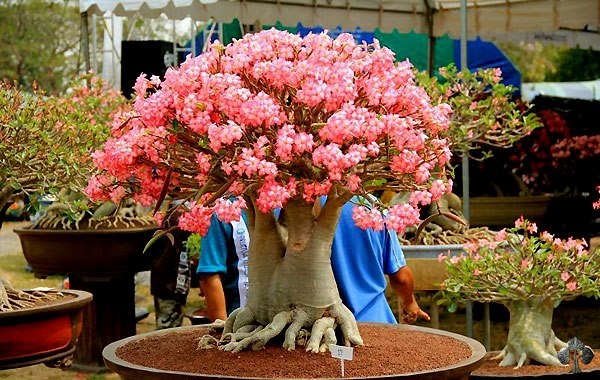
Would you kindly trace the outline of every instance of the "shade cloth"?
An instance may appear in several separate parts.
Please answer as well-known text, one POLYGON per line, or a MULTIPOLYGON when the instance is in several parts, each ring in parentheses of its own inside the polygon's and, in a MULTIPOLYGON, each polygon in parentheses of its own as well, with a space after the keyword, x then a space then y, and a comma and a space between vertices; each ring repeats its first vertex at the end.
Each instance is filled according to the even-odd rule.
MULTIPOLYGON (((396 28, 400 31, 412 31, 439 36, 446 34, 455 37, 460 35, 460 0, 243 0, 239 1, 227 0, 80 0, 80 11, 96 14, 112 11, 117 16, 139 15, 150 18, 159 16, 163 13, 172 19, 182 19, 189 16, 196 20, 214 20, 226 23, 237 17, 243 24, 275 24, 278 20, 284 25, 320 25, 329 29, 339 26, 345 29, 352 29, 359 26, 364 30, 374 30, 378 28, 385 31, 390 31, 396 28), (432 20, 430 33, 428 18, 432 20)), ((588 25, 600 26, 600 2, 596 0, 471 0, 467 2, 468 12, 467 27, 470 36, 483 36, 505 32, 550 31, 562 28, 571 29, 581 29, 588 25)))

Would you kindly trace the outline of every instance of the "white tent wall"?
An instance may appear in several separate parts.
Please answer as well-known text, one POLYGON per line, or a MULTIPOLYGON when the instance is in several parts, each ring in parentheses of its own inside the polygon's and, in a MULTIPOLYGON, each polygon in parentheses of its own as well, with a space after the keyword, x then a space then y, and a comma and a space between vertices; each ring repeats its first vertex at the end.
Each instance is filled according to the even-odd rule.
MULTIPOLYGON (((379 28, 384 31, 396 29, 401 32, 413 31, 434 36, 448 35, 466 40, 466 36, 505 38, 511 35, 522 36, 526 33, 560 33, 559 29, 581 30, 588 27, 597 30, 600 25, 600 0, 397 0, 181 0, 79 0, 80 11, 85 19, 89 14, 103 16, 109 14, 125 17, 157 18, 163 14, 169 19, 180 20, 190 16, 192 20, 202 21, 213 20, 220 22, 229 22, 236 17, 244 24, 273 24, 278 21, 285 25, 295 26, 299 23, 309 26, 319 25, 331 29, 340 26, 351 30, 359 26, 364 30, 379 28), (466 8, 466 22, 461 21, 461 4, 466 8)), ((572 32, 569 37, 555 36, 572 46, 591 47, 600 47, 600 33, 580 33, 575 37, 572 32)), ((104 53, 103 67, 113 63, 113 73, 120 71, 118 60, 114 61, 115 56, 120 56, 120 36, 115 34, 110 44, 114 47, 112 57, 104 53)), ((90 51, 85 51, 87 63, 90 51)))
MULTIPOLYGON (((222 0, 80 0, 80 11, 98 14, 111 11, 118 16, 128 16, 136 14, 153 19, 164 13, 168 18, 181 19, 189 16, 196 20, 207 20, 211 17, 220 22, 229 22, 235 17, 245 24, 274 24, 277 20, 286 25, 296 25, 299 21, 305 25, 319 25, 330 28, 340 26, 353 29, 358 26, 365 30, 379 28, 385 31, 393 30, 429 33, 428 15, 431 11, 433 36, 449 35, 455 37, 459 36, 461 31, 460 12, 461 0, 244 0, 240 1, 222 0)), ((561 28, 581 30, 586 25, 600 26, 600 0, 466 0, 468 12, 468 35, 486 37, 491 34, 537 31, 552 31, 561 28)))
POLYGON ((104 30, 102 54, 102 78, 116 90, 120 90, 121 82, 121 67, 120 63, 121 51, 121 43, 123 32, 123 21, 122 17, 115 16, 112 12, 107 12, 104 16, 104 30))

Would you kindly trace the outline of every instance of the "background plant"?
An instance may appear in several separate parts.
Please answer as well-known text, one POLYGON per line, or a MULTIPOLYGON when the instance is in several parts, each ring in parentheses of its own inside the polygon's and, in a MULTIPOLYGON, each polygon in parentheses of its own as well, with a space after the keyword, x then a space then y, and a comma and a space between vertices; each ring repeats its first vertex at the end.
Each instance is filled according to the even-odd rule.
MULTIPOLYGON (((68 89, 62 95, 48 95, 34 86, 31 93, 4 82, 0 82, 0 211, 0 221, 10 198, 17 195, 30 197, 33 202, 38 195, 65 193, 81 193, 95 169, 92 162, 91 153, 105 142, 110 133, 112 114, 124 110, 127 106, 127 100, 117 92, 107 89, 102 81, 90 74, 78 76, 72 81, 68 89)), ((88 207, 86 199, 72 204, 74 208, 71 212, 75 214, 79 205, 84 209, 88 207)))
POLYGON ((452 111, 450 128, 444 132, 450 143, 452 151, 460 156, 464 155, 477 160, 482 160, 492 156, 492 148, 506 148, 511 146, 517 141, 542 125, 536 115, 530 111, 530 106, 514 98, 515 87, 500 84, 501 72, 498 68, 482 69, 472 72, 466 69, 460 71, 453 65, 439 69, 438 77, 430 77, 425 73, 418 73, 418 82, 424 86, 434 102, 450 104, 452 111))
POLYGON ((600 260, 599 251, 588 253, 586 241, 575 239, 558 239, 548 232, 537 233, 537 225, 521 218, 515 222, 515 228, 499 230, 494 239, 481 239, 464 245, 467 254, 449 257, 440 254, 440 260, 445 260, 448 276, 442 285, 441 297, 451 310, 455 310, 458 303, 464 300, 501 303, 508 308, 511 316, 507 344, 499 356, 503 358, 501 365, 523 365, 529 358, 547 365, 560 365, 556 356, 556 348, 561 348, 566 344, 555 337, 551 327, 553 309, 560 301, 573 299, 580 296, 600 298, 600 260))

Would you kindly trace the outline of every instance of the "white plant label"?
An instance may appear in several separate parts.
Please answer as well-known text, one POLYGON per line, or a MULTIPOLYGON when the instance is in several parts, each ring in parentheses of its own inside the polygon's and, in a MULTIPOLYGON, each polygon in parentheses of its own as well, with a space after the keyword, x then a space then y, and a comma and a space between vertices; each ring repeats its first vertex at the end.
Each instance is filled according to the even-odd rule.
POLYGON ((344 346, 330 344, 329 349, 332 355, 332 357, 337 358, 344 360, 352 360, 353 358, 353 348, 344 346))
POLYGON ((330 344, 329 349, 332 355, 332 357, 340 359, 341 367, 341 377, 344 378, 344 360, 352 360, 353 356, 353 348, 351 347, 342 346, 330 344))

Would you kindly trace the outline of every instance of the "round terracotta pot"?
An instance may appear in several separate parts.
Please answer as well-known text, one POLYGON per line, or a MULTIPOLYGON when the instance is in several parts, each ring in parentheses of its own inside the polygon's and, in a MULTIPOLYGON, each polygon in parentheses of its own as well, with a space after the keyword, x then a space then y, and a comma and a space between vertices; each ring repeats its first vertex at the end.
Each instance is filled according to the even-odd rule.
MULTIPOLYGON (((71 296, 46 305, 39 306, 12 311, 0 312, 0 370, 45 363, 49 366, 67 367, 75 350, 78 339, 82 330, 83 308, 92 301, 92 294, 84 291, 74 290, 59 290, 63 293, 71 296)), ((48 290, 44 292, 59 292, 58 290, 48 290)))
MULTIPOLYGON (((162 342, 169 339, 170 335, 192 333, 197 331, 200 336, 207 325, 200 326, 189 326, 160 330, 131 337, 112 343, 105 347, 103 354, 106 365, 110 370, 115 372, 124 380, 132 380, 159 379, 163 380, 204 379, 268 379, 261 377, 253 377, 248 375, 236 376, 221 374, 210 374, 194 373, 192 368, 189 372, 183 372, 159 369, 131 363, 117 356, 117 350, 129 344, 136 344, 136 352, 143 352, 147 357, 154 358, 169 355, 180 360, 186 361, 184 353, 164 352, 164 348, 151 341, 158 339, 162 342)), ((377 376, 377 378, 392 379, 396 378, 409 379, 467 379, 470 373, 481 365, 485 354, 485 348, 476 340, 452 333, 440 330, 422 327, 405 325, 364 323, 359 325, 373 327, 379 329, 389 329, 389 331, 380 331, 388 336, 396 331, 424 333, 433 336, 438 335, 451 338, 467 345, 470 349, 471 356, 452 365, 420 372, 411 372, 394 375, 377 376)), ((274 355, 268 363, 273 367, 286 366, 289 359, 284 356, 285 349, 278 347, 282 350, 281 354, 274 355)), ((235 364, 236 354, 220 351, 224 355, 223 360, 217 361, 222 366, 235 364)), ((444 346, 439 348, 440 352, 428 352, 427 355, 443 355, 453 348, 444 346)), ((316 360, 328 360, 330 355, 324 356, 317 354, 304 353, 298 352, 299 355, 315 355, 316 360)), ((392 358, 397 353, 390 349, 388 358, 392 358)), ((309 366, 312 358, 308 358, 304 365, 309 366)), ((385 367, 387 363, 383 362, 379 367, 385 367)), ((193 347, 191 351, 193 356, 196 351, 193 347)), ((178 346, 184 351, 186 346, 178 346)), ((339 365, 336 358, 335 366, 339 365)), ((301 351, 300 347, 295 351, 301 351)), ((291 379, 294 375, 289 375, 291 379)))

